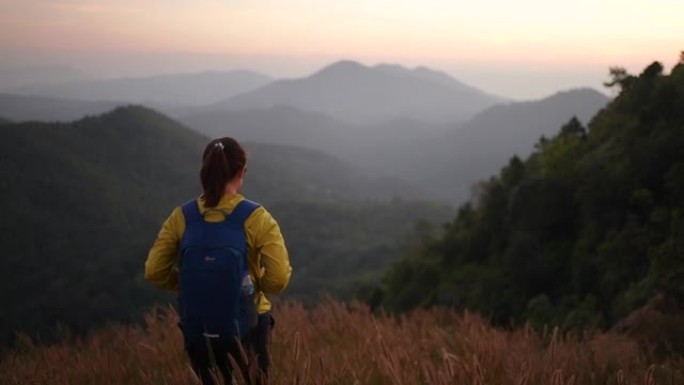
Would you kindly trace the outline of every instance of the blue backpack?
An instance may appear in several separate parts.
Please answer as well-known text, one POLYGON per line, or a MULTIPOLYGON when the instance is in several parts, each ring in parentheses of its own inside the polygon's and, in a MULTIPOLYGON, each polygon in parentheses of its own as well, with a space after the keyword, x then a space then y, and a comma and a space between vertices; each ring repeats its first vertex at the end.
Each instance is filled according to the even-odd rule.
POLYGON ((223 212, 224 220, 220 222, 206 222, 199 210, 197 201, 193 199, 182 206, 186 226, 180 246, 179 275, 180 290, 179 303, 181 326, 186 343, 198 342, 208 338, 231 342, 238 338, 246 338, 256 319, 256 311, 253 299, 253 286, 249 287, 251 293, 245 293, 241 286, 244 278, 248 275, 247 254, 247 241, 243 223, 259 205, 248 200, 242 200, 230 214, 223 212))

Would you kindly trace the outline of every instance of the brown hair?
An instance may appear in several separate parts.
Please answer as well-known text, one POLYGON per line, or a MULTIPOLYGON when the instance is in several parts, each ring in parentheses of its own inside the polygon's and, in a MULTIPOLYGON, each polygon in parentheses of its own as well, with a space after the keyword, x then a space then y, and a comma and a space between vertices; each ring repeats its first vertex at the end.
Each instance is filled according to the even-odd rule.
POLYGON ((242 147, 235 139, 228 137, 214 139, 208 143, 204 151, 202 165, 200 172, 200 177, 203 190, 202 198, 207 207, 213 207, 217 206, 224 191, 227 183, 237 176, 239 172, 243 170, 246 164, 246 155, 245 151, 242 147))

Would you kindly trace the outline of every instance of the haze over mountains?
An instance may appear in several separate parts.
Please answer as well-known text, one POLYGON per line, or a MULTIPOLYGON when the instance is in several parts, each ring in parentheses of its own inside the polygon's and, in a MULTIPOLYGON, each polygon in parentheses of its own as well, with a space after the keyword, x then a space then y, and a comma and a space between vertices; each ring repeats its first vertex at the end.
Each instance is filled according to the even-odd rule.
POLYGON ((541 135, 551 136, 574 115, 585 122, 607 103, 608 98, 595 90, 581 89, 566 91, 541 100, 526 102, 509 102, 466 85, 446 74, 423 67, 410 69, 397 65, 366 66, 352 61, 339 61, 309 76, 296 79, 274 80, 265 75, 244 71, 170 75, 132 79, 76 81, 18 87, 14 91, 44 96, 36 97, 0 94, 0 116, 13 121, 36 120, 75 120, 85 115, 100 114, 122 104, 137 103, 155 107, 208 137, 233 136, 239 140, 310 148, 331 155, 382 179, 398 189, 396 196, 431 198, 456 203, 468 198, 471 185, 495 172, 512 155, 526 156, 541 135))
POLYGON ((75 100, 37 96, 29 96, 0 93, 0 116, 17 122, 26 121, 71 121, 76 120, 88 115, 102 114, 120 105, 126 103, 120 102, 75 100))
POLYGON ((89 80, 91 76, 84 72, 74 68, 61 66, 44 66, 40 67, 12 68, 0 69, 0 90, 2 91, 28 85, 42 85, 64 83, 89 80))
POLYGON ((317 112, 305 111, 289 106, 278 106, 259 109, 231 110, 227 109, 202 111, 179 116, 178 120, 204 134, 210 137, 232 136, 239 140, 283 144, 318 149, 329 152, 338 156, 346 153, 337 151, 340 147, 348 148, 350 137, 359 139, 361 134, 367 131, 362 128, 317 112))
POLYGON ((308 77, 300 79, 279 80, 253 91, 233 97, 215 105, 213 109, 243 109, 266 108, 281 106, 291 106, 299 109, 324 113, 332 117, 354 123, 374 124, 394 119, 407 117, 431 123, 461 121, 490 106, 502 102, 503 98, 490 95, 459 82, 445 74, 422 68, 410 70, 400 66, 381 65, 374 67, 368 67, 352 61, 339 61, 308 77))
MULTIPOLYGON (((556 135, 562 126, 575 116, 585 124, 608 103, 609 99, 604 95, 592 89, 577 89, 558 93, 538 101, 520 102, 494 106, 482 112, 467 122, 450 131, 434 143, 424 146, 407 146, 404 157, 398 157, 394 165, 399 166, 406 163, 405 172, 419 176, 414 182, 423 185, 430 186, 435 194, 446 200, 453 202, 461 202, 469 198, 474 181, 483 180, 494 174, 514 155, 524 158, 530 154, 541 137, 550 137, 556 135), (420 159, 420 162, 402 162, 402 159, 420 159), (422 163, 423 168, 417 169, 410 166, 422 163)), ((402 153, 386 148, 387 155, 402 153)), ((387 166, 387 175, 393 175, 387 166)))
POLYGON ((152 105, 175 106, 199 106, 214 103, 227 97, 252 90, 271 82, 272 78, 266 75, 251 71, 210 72, 162 75, 145 77, 104 80, 84 80, 46 84, 33 84, 16 87, 5 87, 8 92, 24 95, 33 95, 80 100, 101 101, 124 101, 130 103, 142 103, 152 105))
POLYGON ((535 142, 542 136, 549 137, 556 134, 562 125, 575 116, 585 123, 610 100, 604 95, 592 89, 577 89, 559 93, 538 101, 516 102, 494 106, 483 111, 465 123, 430 124, 412 119, 396 119, 382 124, 366 125, 347 123, 318 112, 314 113, 300 110, 293 107, 273 107, 261 109, 207 111, 181 116, 180 121, 210 136, 230 135, 242 140, 276 143, 309 147, 337 156, 374 174, 398 177, 410 183, 427 197, 457 203, 467 199, 474 183, 493 174, 513 155, 526 156, 532 151, 535 142))
POLYGON ((274 80, 248 73, 250 84, 234 81, 245 73, 185 75, 103 81, 72 81, 30 86, 20 91, 53 96, 0 94, 0 134, 3 156, 0 163, 6 186, 3 192, 2 248, 10 251, 2 261, 6 274, 0 278, 0 291, 11 293, 13 317, 0 321, 0 338, 7 338, 16 327, 37 331, 59 318, 78 330, 107 319, 123 319, 163 297, 151 294, 140 276, 140 264, 157 228, 172 207, 198 192, 197 170, 201 150, 208 137, 234 136, 248 147, 250 176, 244 193, 265 205, 280 219, 299 276, 287 292, 303 300, 329 292, 350 298, 362 283, 377 281, 388 265, 403 256, 416 222, 425 219, 439 224, 449 219, 453 204, 465 201, 472 185, 494 173, 513 155, 526 156, 541 135, 552 136, 574 115, 585 122, 609 100, 594 90, 581 89, 562 92, 538 101, 512 103, 479 91, 435 70, 387 65, 369 67, 344 60, 302 79, 274 80), (147 108, 128 105, 134 102, 155 107, 173 118, 147 108), (33 322, 22 322, 38 311, 42 315, 33 322), (119 281, 124 286, 113 291, 106 288, 119 281), (47 292, 63 293, 51 298, 44 297, 47 292), (87 310, 71 313, 72 306, 87 310))

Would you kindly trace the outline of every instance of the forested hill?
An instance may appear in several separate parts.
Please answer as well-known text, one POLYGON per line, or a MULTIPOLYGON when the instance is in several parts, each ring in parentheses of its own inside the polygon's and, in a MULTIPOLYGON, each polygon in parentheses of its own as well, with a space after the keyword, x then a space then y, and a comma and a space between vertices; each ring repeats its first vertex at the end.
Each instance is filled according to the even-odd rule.
POLYGON ((118 109, 103 116, 88 118, 69 124, 26 123, 0 127, 0 170, 2 174, 0 234, 0 290, 4 297, 3 315, 0 319, 0 345, 9 339, 13 331, 24 331, 32 334, 54 327, 57 322, 77 330, 108 321, 125 319, 161 297, 142 282, 141 268, 148 248, 162 220, 179 200, 196 195, 198 156, 206 139, 152 111, 135 107, 118 109))
POLYGON ((554 138, 539 141, 532 155, 524 160, 513 158, 498 175, 482 183, 477 201, 463 205, 442 236, 426 235, 411 255, 394 266, 386 276, 384 291, 375 293, 375 301, 394 309, 443 304, 475 310, 491 316, 498 323, 529 320, 538 325, 545 323, 569 326, 588 325, 609 326, 649 302, 665 313, 681 313, 684 300, 684 59, 666 75, 661 64, 653 63, 636 77, 620 69, 612 69, 612 85, 622 92, 585 127, 576 118, 569 121, 554 138))
MULTIPOLYGON (((48 336, 58 322, 79 333, 106 322, 131 320, 159 301, 174 302, 172 298, 143 280, 143 263, 160 225, 173 208, 200 191, 198 173, 202 150, 208 139, 156 112, 142 107, 124 107, 100 116, 90 117, 71 123, 27 123, 3 125, 0 129, 0 184, 0 290, 4 302, 0 319, 0 349, 17 331, 48 336)), ((250 173, 245 183, 247 196, 264 204, 278 218, 292 253, 291 258, 300 282, 316 281, 315 291, 308 291, 295 284, 291 293, 300 297, 314 297, 326 292, 350 292, 363 272, 375 274, 401 255, 399 247, 388 241, 404 237, 419 219, 445 221, 450 209, 441 205, 394 201, 369 202, 375 191, 402 187, 367 179, 342 162, 319 152, 291 147, 245 143, 249 156, 250 173), (332 281, 333 272, 342 272, 332 281)))

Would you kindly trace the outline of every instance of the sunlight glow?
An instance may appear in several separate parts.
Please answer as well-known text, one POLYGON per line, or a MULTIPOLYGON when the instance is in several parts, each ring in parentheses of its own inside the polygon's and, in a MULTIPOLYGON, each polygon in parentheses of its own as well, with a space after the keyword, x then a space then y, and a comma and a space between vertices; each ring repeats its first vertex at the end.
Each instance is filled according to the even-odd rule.
POLYGON ((360 60, 425 64, 444 63, 450 65, 531 68, 541 66, 570 69, 590 66, 606 68, 617 63, 641 66, 653 60, 673 60, 684 46, 684 1, 666 0, 576 0, 571 2, 551 0, 479 0, 475 2, 439 0, 194 0, 0 0, 0 51, 12 49, 32 50, 171 54, 175 53, 244 56, 321 57, 350 58, 360 60))

